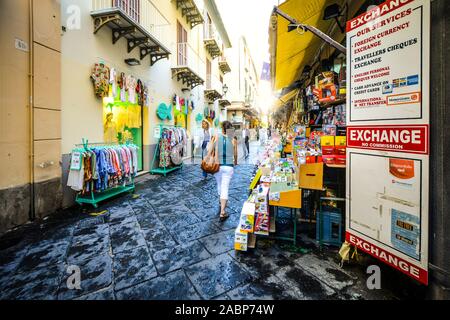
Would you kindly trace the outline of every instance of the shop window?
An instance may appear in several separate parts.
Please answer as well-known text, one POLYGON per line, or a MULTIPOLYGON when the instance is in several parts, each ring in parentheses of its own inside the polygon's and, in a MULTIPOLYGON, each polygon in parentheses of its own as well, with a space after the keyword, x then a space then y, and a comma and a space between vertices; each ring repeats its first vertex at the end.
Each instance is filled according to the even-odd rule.
POLYGON ((133 104, 109 97, 104 99, 103 105, 104 139, 105 143, 116 144, 121 144, 132 143, 139 147, 138 164, 138 170, 143 171, 143 108, 137 104, 133 104))

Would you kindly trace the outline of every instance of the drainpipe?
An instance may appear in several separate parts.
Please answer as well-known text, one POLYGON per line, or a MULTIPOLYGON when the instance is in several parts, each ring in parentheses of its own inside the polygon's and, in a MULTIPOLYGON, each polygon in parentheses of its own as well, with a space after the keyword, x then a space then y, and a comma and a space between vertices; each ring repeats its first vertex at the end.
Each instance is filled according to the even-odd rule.
POLYGON ((33 23, 34 25, 33 16, 33 0, 29 0, 29 65, 29 122, 30 120, 29 129, 29 139, 30 143, 29 150, 30 190, 30 205, 29 218, 32 222, 35 218, 35 198, 34 175, 34 110, 34 46, 33 23))

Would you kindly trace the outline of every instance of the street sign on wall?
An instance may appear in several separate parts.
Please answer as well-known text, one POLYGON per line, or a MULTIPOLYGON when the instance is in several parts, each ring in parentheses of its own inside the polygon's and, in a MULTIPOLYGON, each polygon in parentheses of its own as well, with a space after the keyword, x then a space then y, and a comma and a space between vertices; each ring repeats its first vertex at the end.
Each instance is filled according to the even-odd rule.
POLYGON ((428 284, 428 242, 429 100, 430 0, 389 0, 347 23, 347 103, 348 107, 347 124, 347 196, 346 239, 357 247, 424 284, 428 284))

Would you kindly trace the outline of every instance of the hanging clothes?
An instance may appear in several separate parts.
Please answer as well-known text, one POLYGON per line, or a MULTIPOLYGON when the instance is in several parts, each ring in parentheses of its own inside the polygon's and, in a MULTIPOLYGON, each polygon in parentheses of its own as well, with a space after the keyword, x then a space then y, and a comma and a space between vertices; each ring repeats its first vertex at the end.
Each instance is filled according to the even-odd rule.
POLYGON ((87 149, 82 153, 81 170, 70 170, 67 185, 75 191, 85 194, 91 192, 102 192, 109 189, 130 184, 138 172, 138 147, 134 145, 120 145, 116 146, 112 146, 96 147, 91 149, 87 149))
POLYGON ((128 92, 128 101, 133 104, 135 104, 137 103, 136 98, 136 94, 137 80, 132 75, 128 75, 126 79, 127 85, 126 87, 128 92))
POLYGON ((120 94, 120 99, 122 102, 126 102, 127 100, 126 96, 127 86, 127 78, 125 74, 125 73, 122 72, 120 75, 119 80, 120 78, 119 82, 120 94))
POLYGON ((95 95, 99 98, 107 97, 109 93, 110 74, 110 70, 105 64, 101 63, 96 63, 93 68, 91 78, 93 82, 95 95))
POLYGON ((187 145, 187 139, 188 141, 187 133, 185 128, 164 128, 162 132, 159 144, 159 167, 169 167, 175 165, 179 165, 179 159, 184 157, 186 155, 187 145), (173 163, 172 159, 177 159, 175 164, 173 163))
POLYGON ((149 88, 147 85, 144 85, 144 106, 148 106, 150 105, 149 88))
POLYGON ((117 74, 115 68, 111 68, 110 73, 110 81, 112 97, 116 97, 117 93, 117 78, 116 80, 117 74))

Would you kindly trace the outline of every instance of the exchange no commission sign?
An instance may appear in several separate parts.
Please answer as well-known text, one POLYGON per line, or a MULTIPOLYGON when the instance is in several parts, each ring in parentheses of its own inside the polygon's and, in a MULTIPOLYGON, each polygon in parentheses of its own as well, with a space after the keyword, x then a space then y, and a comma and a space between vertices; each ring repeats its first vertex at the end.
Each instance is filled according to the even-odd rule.
POLYGON ((347 241, 424 284, 428 284, 428 221, 429 127, 429 61, 430 5, 429 0, 389 0, 347 23, 347 64, 349 89, 347 99, 348 110, 347 125, 347 156, 348 160, 347 181, 347 241))

